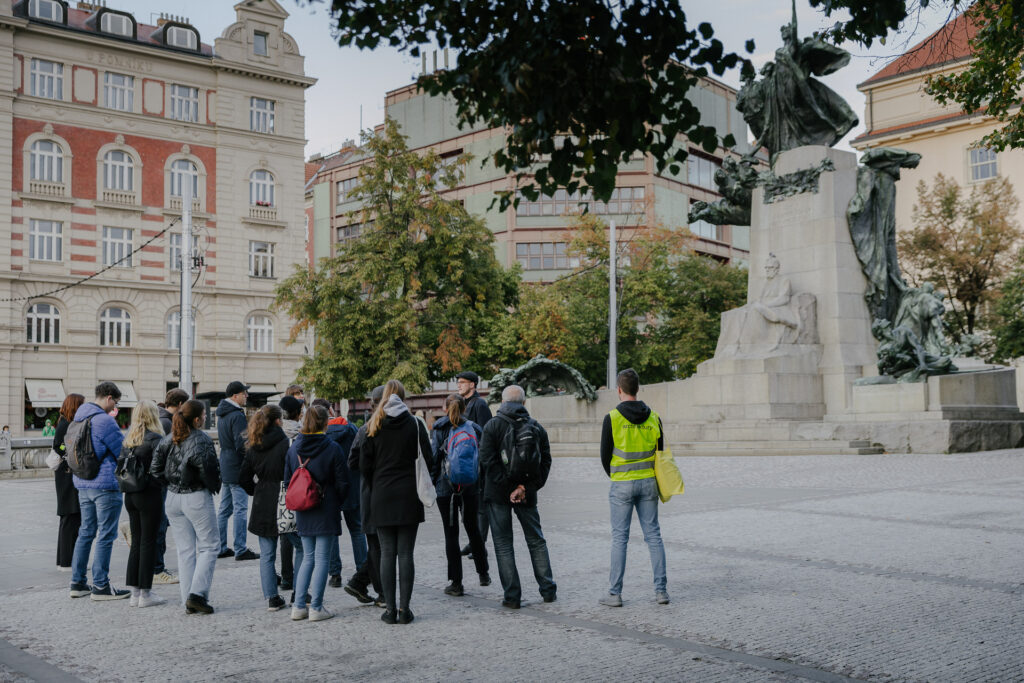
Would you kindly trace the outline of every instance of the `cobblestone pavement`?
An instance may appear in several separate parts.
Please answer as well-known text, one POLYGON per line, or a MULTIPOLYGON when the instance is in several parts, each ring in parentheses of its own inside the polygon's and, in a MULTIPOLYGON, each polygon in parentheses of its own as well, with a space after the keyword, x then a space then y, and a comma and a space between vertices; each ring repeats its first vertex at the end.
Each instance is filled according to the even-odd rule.
MULTIPOLYGON (((0 681, 72 679, 114 681, 157 680, 503 680, 841 681, 1024 681, 1024 450, 976 454, 923 455, 678 458, 688 492, 660 508, 668 558, 670 606, 655 605, 648 557, 637 523, 631 540, 622 609, 601 608, 596 601, 607 589, 609 538, 606 479, 596 459, 556 458, 549 486, 541 492, 541 515, 559 588, 557 603, 541 603, 520 534, 515 548, 528 604, 518 612, 503 610, 494 561, 494 585, 483 589, 467 578, 465 598, 443 596, 446 575, 440 519, 433 509, 421 529, 416 551, 415 623, 388 627, 379 621, 380 609, 359 605, 339 589, 327 588, 327 603, 337 618, 323 623, 290 622, 287 611, 268 614, 258 588, 258 562, 219 561, 211 601, 218 611, 210 617, 186 616, 178 605, 132 610, 125 601, 102 603, 67 598, 67 575, 53 569, 57 521, 51 480, 0 481, 4 526, 0 533, 0 681)), ((127 549, 119 538, 111 567, 116 586, 123 577, 127 549)), ((342 538, 345 577, 351 572, 350 548, 342 538)), ((178 586, 158 586, 157 593, 174 599, 178 586)))

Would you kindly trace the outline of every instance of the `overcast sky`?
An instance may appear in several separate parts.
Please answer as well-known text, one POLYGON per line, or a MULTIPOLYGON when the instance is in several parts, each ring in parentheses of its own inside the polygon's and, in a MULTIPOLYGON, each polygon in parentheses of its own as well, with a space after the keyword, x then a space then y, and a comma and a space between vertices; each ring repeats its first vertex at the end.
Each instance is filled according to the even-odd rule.
MULTIPOLYGON (((291 14, 285 28, 295 38, 306 61, 306 73, 319 80, 307 93, 306 117, 307 155, 336 151, 345 140, 359 138, 360 124, 366 129, 384 121, 384 92, 409 84, 419 72, 420 62, 392 49, 379 49, 372 52, 339 48, 332 38, 326 2, 300 4, 295 0, 278 0, 291 14)), ((790 19, 790 0, 726 0, 693 2, 682 0, 691 25, 709 20, 727 48, 740 53, 747 38, 755 39, 754 61, 758 67, 770 58, 781 43, 779 27, 790 19)), ((885 46, 876 43, 869 51, 858 45, 844 45, 853 55, 850 65, 822 81, 845 97, 860 119, 864 118, 864 96, 855 88, 896 56, 943 25, 949 12, 947 2, 933 2, 916 23, 889 37, 885 46)), ((139 22, 155 24, 159 12, 174 8, 173 13, 186 16, 199 31, 204 42, 211 43, 235 19, 232 1, 224 0, 107 0, 108 7, 132 11, 139 22)), ((831 24, 803 0, 797 0, 799 30, 801 37, 831 24)), ((720 79, 734 87, 740 84, 736 69, 720 79)), ((857 136, 864 128, 858 125, 846 139, 857 136)), ((845 139, 839 146, 848 149, 845 139)))

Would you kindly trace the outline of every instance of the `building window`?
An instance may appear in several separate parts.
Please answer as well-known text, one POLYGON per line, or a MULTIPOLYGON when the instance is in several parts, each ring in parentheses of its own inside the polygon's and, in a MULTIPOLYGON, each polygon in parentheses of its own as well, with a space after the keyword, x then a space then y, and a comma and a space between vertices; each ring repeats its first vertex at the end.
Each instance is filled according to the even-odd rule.
POLYGON ((55 183, 63 183, 63 165, 64 153, 62 147, 55 142, 47 140, 38 140, 30 147, 30 179, 40 181, 55 183))
MULTIPOLYGON (((357 238, 361 235, 364 229, 364 223, 356 223, 338 227, 336 231, 337 242, 342 242, 346 240, 357 238)), ((372 221, 368 224, 370 228, 372 228, 376 222, 372 221)))
POLYGON ((185 159, 180 159, 173 162, 171 166, 170 191, 171 196, 179 197, 183 197, 183 185, 191 179, 193 200, 198 198, 198 170, 196 166, 192 161, 185 159))
POLYGON ((126 347, 131 345, 131 320, 129 312, 117 307, 109 307, 103 310, 100 319, 100 346, 119 347, 126 347))
POLYGON ((249 183, 250 205, 254 206, 271 207, 275 206, 274 189, 274 177, 270 172, 263 170, 257 170, 252 172, 249 183))
POLYGON ((260 56, 268 56, 268 33, 258 32, 254 32, 254 40, 253 44, 254 48, 254 54, 260 56))
MULTIPOLYGON (((170 313, 167 319, 167 347, 172 350, 180 350, 181 319, 181 314, 179 309, 170 313)), ((195 324, 196 318, 194 310, 190 321, 190 346, 194 351, 195 347, 195 324)))
POLYGON ((249 273, 250 277, 264 278, 274 278, 274 244, 272 243, 257 241, 249 241, 249 273))
POLYGON ((104 104, 106 108, 129 112, 133 111, 134 77, 125 75, 107 72, 104 76, 104 104))
POLYGON ((58 100, 63 100, 63 64, 37 59, 32 59, 30 69, 30 95, 58 100))
POLYGON ((39 220, 31 219, 30 223, 29 242, 29 258, 33 260, 62 261, 62 223, 57 221, 39 220))
POLYGON ((133 23, 129 17, 125 15, 112 12, 106 12, 102 15, 101 22, 101 32, 128 37, 134 37, 133 23))
POLYGON ((570 194, 564 189, 556 190, 553 196, 549 197, 541 195, 535 202, 527 200, 521 196, 516 212, 518 216, 558 216, 582 212, 585 208, 596 215, 614 215, 640 213, 645 210, 645 187, 622 187, 614 189, 608 202, 594 201, 589 192, 578 190, 570 194))
MULTIPOLYGON (((171 271, 176 272, 181 270, 181 261, 182 257, 181 250, 182 236, 180 232, 170 233, 169 244, 169 267, 171 271)), ((192 244, 192 248, 189 257, 198 254, 199 248, 199 235, 193 235, 191 240, 192 244)))
POLYGON ((275 102, 270 100, 254 97, 251 98, 250 119, 250 129, 255 132, 268 133, 274 133, 274 118, 275 102))
POLYGON ((247 349, 249 352, 266 353, 273 353, 273 324, 271 320, 268 316, 260 314, 253 314, 246 320, 247 342, 247 349))
POLYGON ((26 341, 30 344, 58 344, 60 340, 60 313, 55 305, 43 303, 33 304, 28 310, 26 320, 27 334, 26 341))
POLYGON ((64 8, 62 4, 56 0, 29 0, 29 16, 32 18, 61 23, 65 22, 64 13, 64 8))
POLYGON ((358 177, 342 180, 337 183, 337 198, 336 203, 340 204, 344 203, 350 199, 355 197, 355 190, 359 183, 358 177))
POLYGON ((997 154, 994 150, 982 147, 969 150, 969 174, 971 182, 977 182, 987 180, 998 176, 997 159, 997 154))
POLYGON ((702 238, 719 241, 719 226, 717 226, 702 220, 694 221, 689 224, 689 230, 694 234, 702 238))
POLYGON ((687 182, 692 185, 717 192, 718 188, 714 181, 714 177, 715 173, 721 166, 720 162, 713 161, 696 155, 691 153, 687 160, 687 182))
POLYGON ((191 50, 196 50, 198 47, 198 37, 195 31, 189 28, 178 26, 171 26, 167 28, 166 37, 166 44, 170 46, 191 50))
POLYGON ((172 84, 170 88, 170 116, 172 119, 189 122, 198 122, 199 118, 198 111, 199 106, 198 89, 182 85, 172 84))
POLYGON ((520 243, 516 244, 516 257, 524 270, 550 270, 574 268, 579 267, 579 258, 575 256, 569 257, 566 252, 567 244, 563 242, 552 242, 520 243))
POLYGON ((133 191, 133 179, 134 161, 127 152, 114 150, 107 152, 104 158, 104 189, 111 190, 129 192, 133 191))
POLYGON ((103 227, 102 239, 103 261, 103 266, 114 266, 126 268, 132 267, 133 230, 126 228, 103 227))

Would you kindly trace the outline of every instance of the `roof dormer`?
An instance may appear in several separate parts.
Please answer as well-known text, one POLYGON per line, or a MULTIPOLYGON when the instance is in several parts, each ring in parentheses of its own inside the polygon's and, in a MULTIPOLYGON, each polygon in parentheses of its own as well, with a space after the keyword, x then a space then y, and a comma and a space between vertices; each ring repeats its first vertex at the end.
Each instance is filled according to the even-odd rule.
POLYGON ((16 2, 13 8, 15 15, 24 16, 30 19, 64 25, 68 23, 68 3, 63 0, 22 0, 16 2))
POLYGON ((127 12, 100 7, 86 19, 85 25, 89 28, 100 33, 135 40, 137 36, 137 24, 134 16, 127 12))
POLYGON ((199 52, 201 43, 198 31, 191 25, 187 23, 174 21, 164 21, 151 35, 152 40, 166 47, 195 52, 199 52))

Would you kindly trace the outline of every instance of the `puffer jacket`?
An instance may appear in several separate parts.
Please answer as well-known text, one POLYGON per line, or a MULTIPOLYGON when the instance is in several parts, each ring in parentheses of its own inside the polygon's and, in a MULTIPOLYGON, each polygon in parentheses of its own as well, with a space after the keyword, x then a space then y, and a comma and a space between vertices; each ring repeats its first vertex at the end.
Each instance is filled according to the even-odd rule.
POLYGON ((221 480, 219 463, 212 439, 201 430, 195 429, 179 444, 174 444, 171 435, 164 436, 157 448, 152 462, 151 475, 172 492, 181 494, 207 490, 213 494, 219 493, 221 486, 221 480))
POLYGON ((241 463, 244 456, 247 421, 243 409, 226 399, 219 403, 216 413, 218 420, 217 424, 220 452, 220 468, 224 484, 239 484, 241 463))
MULTIPOLYGON (((123 447, 120 460, 134 454, 143 464, 146 471, 152 473, 152 463, 155 451, 164 436, 154 431, 146 430, 143 437, 143 441, 140 445, 132 447, 123 447)), ((150 476, 146 489, 148 491, 160 489, 162 485, 154 477, 150 476)))
MULTIPOLYGON (((434 421, 431 437, 433 460, 431 471, 431 478, 434 483, 436 496, 440 498, 453 495, 453 488, 448 478, 444 473, 444 464, 447 458, 447 443, 452 430, 452 424, 447 416, 443 416, 434 421)), ((464 495, 477 495, 477 484, 460 485, 459 492, 464 495)), ((468 422, 472 427, 476 435, 478 446, 482 437, 482 430, 480 426, 470 420, 464 419, 464 423, 468 422)), ((479 476, 479 460, 478 462, 478 478, 479 476)))
POLYGON ((284 471, 285 459, 289 446, 289 440, 281 427, 274 425, 265 434, 260 445, 247 447, 242 472, 250 471, 257 477, 249 517, 248 530, 258 536, 273 538, 278 536, 277 525, 277 510, 279 494, 284 471))
POLYGON ((74 484, 77 490, 92 489, 120 491, 115 477, 116 461, 120 454, 123 441, 123 435, 114 418, 107 414, 96 403, 88 402, 82 404, 76 412, 74 422, 81 422, 87 419, 91 419, 90 427, 93 446, 100 468, 96 478, 88 480, 73 476, 74 484))

